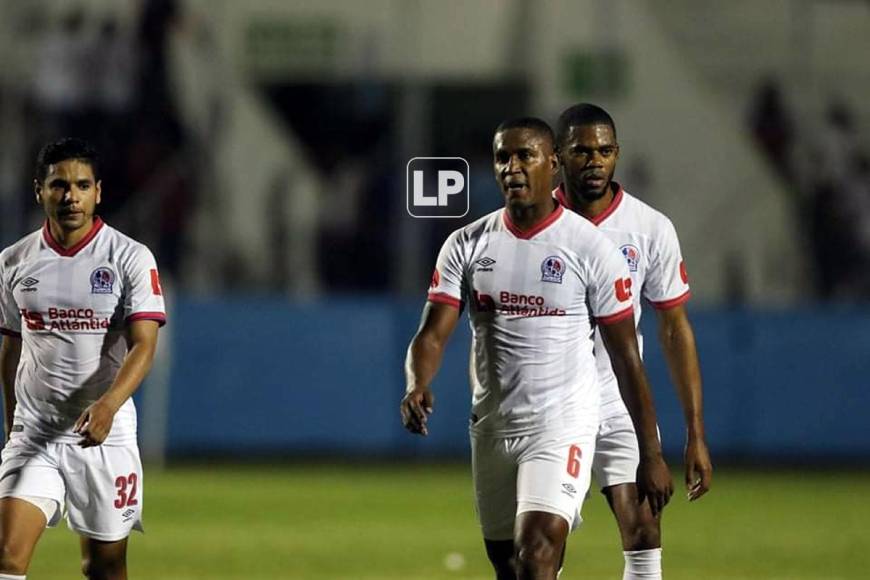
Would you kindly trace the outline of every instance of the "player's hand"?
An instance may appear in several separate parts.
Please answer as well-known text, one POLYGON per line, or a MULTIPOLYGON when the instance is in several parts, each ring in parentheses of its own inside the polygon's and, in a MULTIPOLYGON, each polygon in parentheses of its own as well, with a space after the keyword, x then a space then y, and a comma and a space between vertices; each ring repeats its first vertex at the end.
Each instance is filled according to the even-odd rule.
POLYGON ((640 503, 647 499, 654 516, 658 515, 665 507, 673 493, 673 485, 670 471, 660 453, 650 457, 641 457, 637 470, 638 499, 640 503))
POLYGON ((76 422, 73 428, 74 432, 82 436, 82 440, 78 444, 82 447, 90 447, 99 445, 103 443, 111 430, 114 416, 116 411, 109 405, 101 400, 97 400, 84 411, 76 422))
POLYGON ((412 433, 420 434, 425 436, 428 435, 427 422, 428 417, 433 411, 434 397, 429 388, 417 388, 406 393, 401 402, 400 409, 402 420, 404 427, 412 433))
POLYGON ((684 459, 685 471, 685 482, 689 501, 696 500, 705 494, 711 487, 713 469, 708 449, 703 437, 689 437, 686 444, 684 459))

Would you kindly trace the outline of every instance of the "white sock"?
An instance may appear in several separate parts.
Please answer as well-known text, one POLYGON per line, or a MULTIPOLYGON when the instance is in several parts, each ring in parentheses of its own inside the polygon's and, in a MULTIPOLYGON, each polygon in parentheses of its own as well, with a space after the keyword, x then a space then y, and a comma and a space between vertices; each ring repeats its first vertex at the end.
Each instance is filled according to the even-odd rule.
POLYGON ((623 580, 662 580, 661 553, 661 548, 633 551, 624 551, 625 566, 624 571, 623 580))
POLYGON ((20 575, 4 574, 0 573, 0 580, 26 580, 26 575, 20 575))

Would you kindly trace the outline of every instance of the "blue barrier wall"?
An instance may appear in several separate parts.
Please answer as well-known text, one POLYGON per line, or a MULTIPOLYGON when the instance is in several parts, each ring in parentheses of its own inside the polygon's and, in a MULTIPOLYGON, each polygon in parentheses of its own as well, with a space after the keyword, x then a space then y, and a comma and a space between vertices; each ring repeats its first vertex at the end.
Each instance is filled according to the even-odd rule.
MULTIPOLYGON (((234 300, 216 302, 178 301, 171 318, 174 343, 169 430, 169 452, 186 454, 202 452, 255 453, 347 453, 361 456, 411 453, 427 455, 466 454, 469 393, 467 374, 469 331, 465 318, 451 341, 435 385, 436 407, 428 439, 409 436, 399 425, 398 405, 403 389, 402 364, 407 343, 417 327, 421 304, 374 299, 334 300, 294 305, 282 301, 234 300)), ((707 435, 715 454, 807 460, 853 457, 870 458, 870 380, 870 310, 767 312, 709 310, 690 310, 704 370, 707 435)), ((684 432, 681 412, 655 338, 654 313, 644 315, 647 366, 655 390, 664 447, 668 455, 680 455, 684 432)))

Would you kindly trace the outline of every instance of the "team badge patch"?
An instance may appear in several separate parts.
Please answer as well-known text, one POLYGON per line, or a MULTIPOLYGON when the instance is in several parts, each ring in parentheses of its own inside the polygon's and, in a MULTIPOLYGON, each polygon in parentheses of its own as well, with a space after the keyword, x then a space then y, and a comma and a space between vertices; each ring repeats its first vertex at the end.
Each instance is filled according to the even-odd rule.
POLYGON ((639 250, 634 245, 627 244, 620 247, 620 249, 626 259, 631 272, 636 272, 638 269, 638 265, 640 258, 639 250))
POLYGON ((104 267, 100 267, 93 271, 90 277, 91 291, 94 294, 108 294, 112 293, 115 276, 111 269, 104 267))
POLYGON ((543 261, 541 267, 542 276, 541 281, 548 282, 557 283, 561 284, 565 269, 564 261, 560 257, 554 256, 550 256, 543 261))

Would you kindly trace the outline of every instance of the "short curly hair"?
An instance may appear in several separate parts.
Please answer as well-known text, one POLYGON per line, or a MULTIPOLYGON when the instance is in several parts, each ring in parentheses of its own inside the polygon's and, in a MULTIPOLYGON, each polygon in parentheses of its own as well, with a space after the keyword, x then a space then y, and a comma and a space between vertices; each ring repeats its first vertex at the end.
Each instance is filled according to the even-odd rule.
POLYGON ((616 129, 615 124, 611 116, 602 108, 596 105, 588 103, 581 103, 568 108, 560 116, 557 122, 556 135, 557 143, 561 145, 567 136, 572 127, 576 127, 601 124, 609 126, 612 130, 615 138, 616 134, 616 129))
POLYGON ((512 129, 528 129, 536 132, 548 140, 551 145, 555 147, 555 137, 552 129, 546 121, 536 117, 520 117, 507 120, 501 123, 496 129, 495 134, 497 134, 512 129))
POLYGON ((87 142, 78 138, 64 138, 47 144, 42 148, 37 156, 35 172, 35 179, 41 183, 47 178, 49 166, 65 160, 74 159, 85 162, 91 166, 94 174, 95 181, 99 181, 99 158, 95 149, 87 142))

